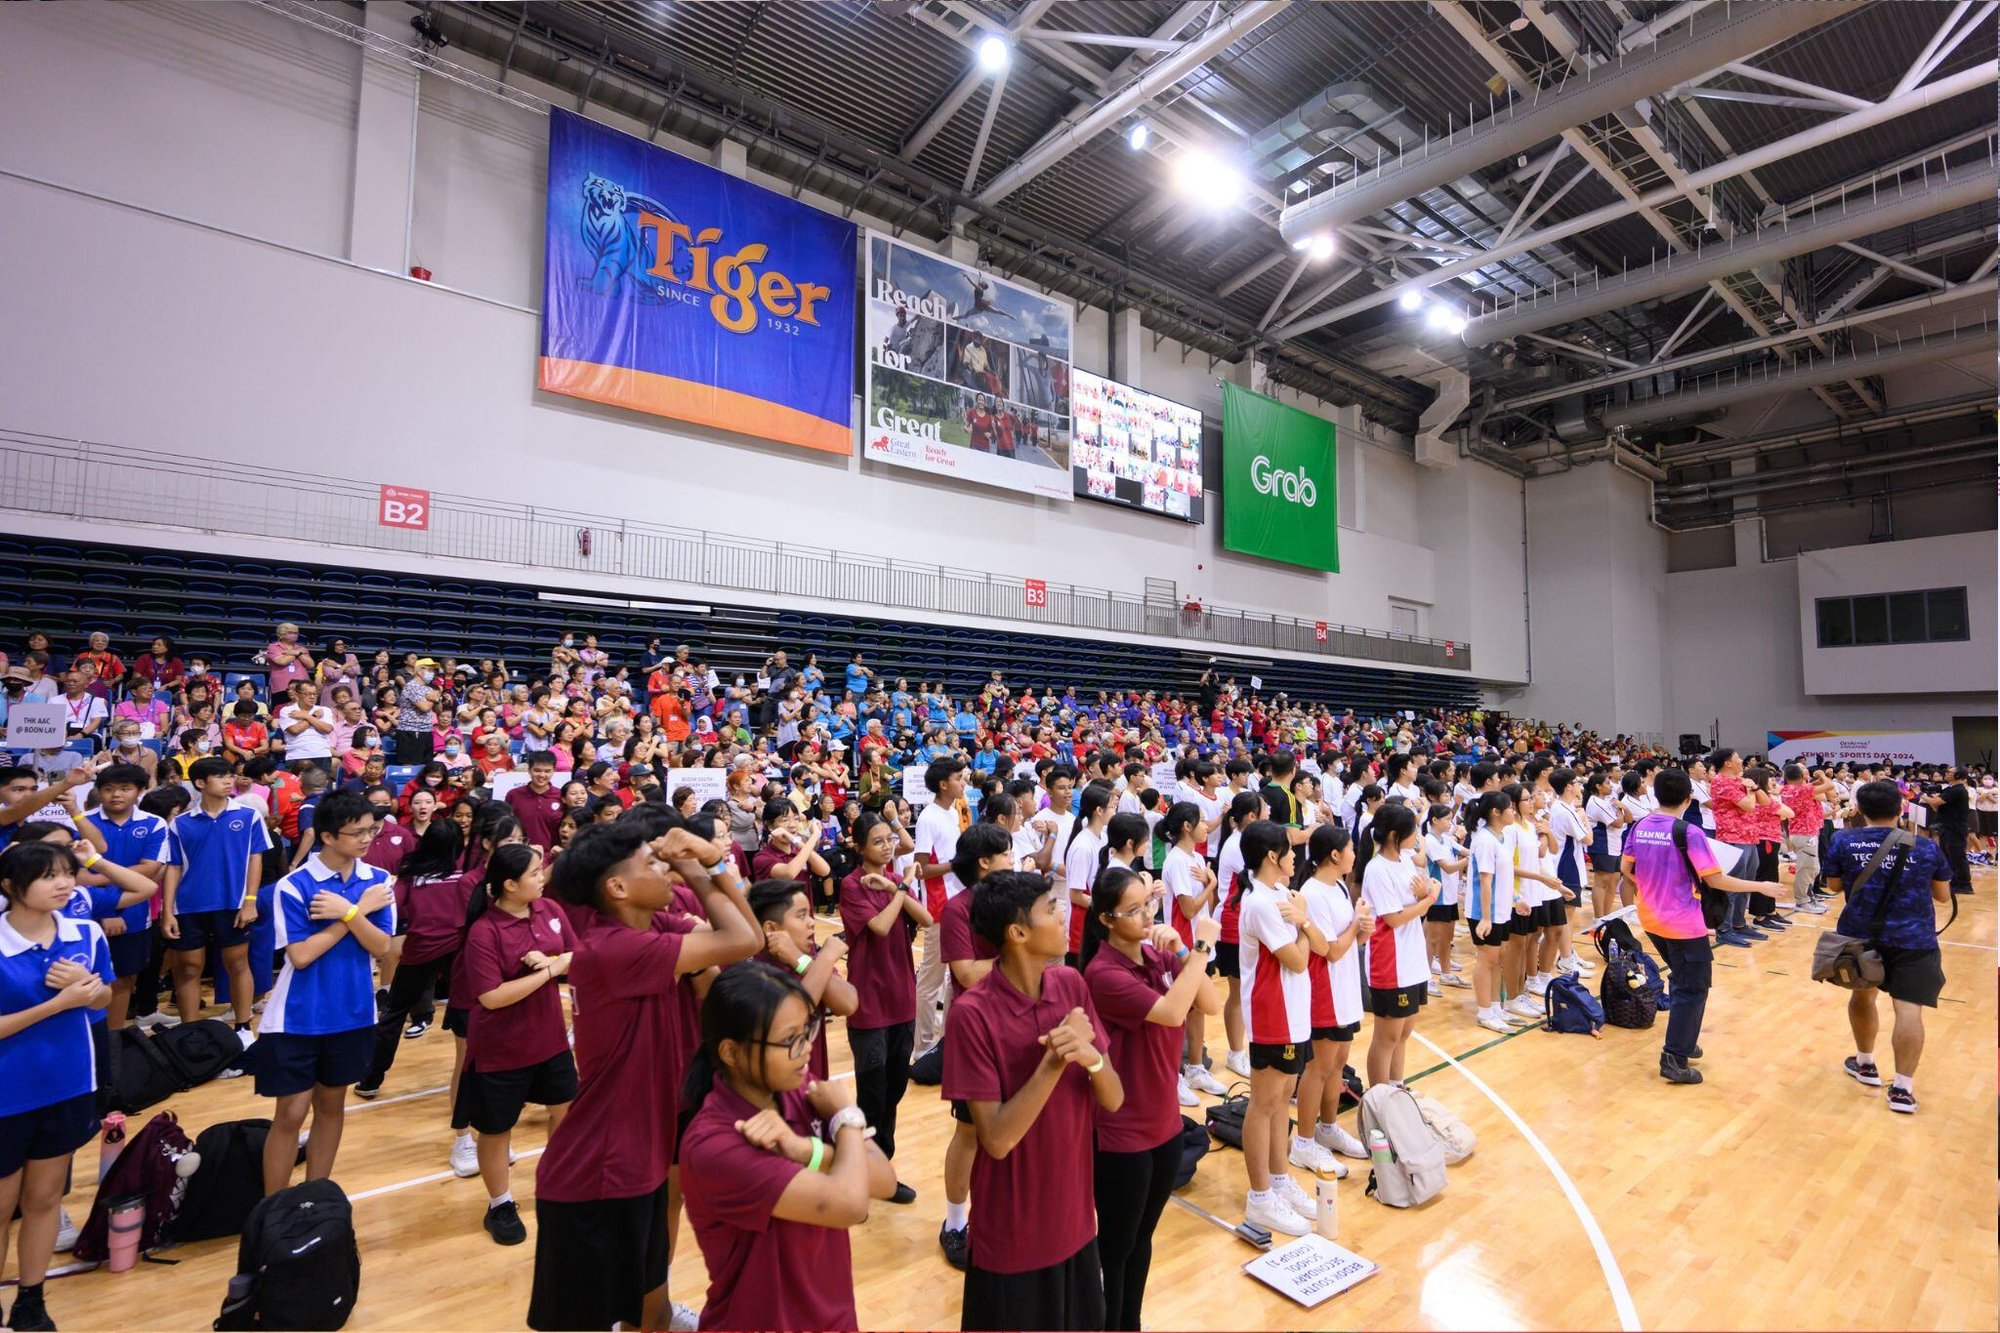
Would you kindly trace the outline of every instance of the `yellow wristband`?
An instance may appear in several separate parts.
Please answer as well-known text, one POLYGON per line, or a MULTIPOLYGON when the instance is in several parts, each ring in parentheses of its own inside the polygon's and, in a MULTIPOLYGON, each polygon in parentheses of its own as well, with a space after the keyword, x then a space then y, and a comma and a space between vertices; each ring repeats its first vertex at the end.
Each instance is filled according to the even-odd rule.
POLYGON ((342 924, 350 924, 356 918, 360 911, 358 903, 351 906, 340 920, 342 924))
POLYGON ((81 860, 80 864, 83 869, 89 869, 93 867, 103 859, 102 855, 93 851, 89 855, 86 859, 81 860))

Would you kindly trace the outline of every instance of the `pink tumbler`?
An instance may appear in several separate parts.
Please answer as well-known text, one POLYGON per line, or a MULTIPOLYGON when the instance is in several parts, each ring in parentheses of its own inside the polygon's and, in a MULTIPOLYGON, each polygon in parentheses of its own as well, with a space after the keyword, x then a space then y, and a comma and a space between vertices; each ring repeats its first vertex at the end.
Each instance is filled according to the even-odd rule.
POLYGON ((143 1196, 133 1196, 113 1202, 110 1209, 107 1244, 109 1269, 113 1272, 123 1272, 132 1269, 137 1261, 141 1234, 145 1219, 145 1200, 143 1196))
POLYGON ((126 1117, 121 1113, 114 1111, 103 1116, 97 1179, 101 1184, 126 1145, 126 1117))

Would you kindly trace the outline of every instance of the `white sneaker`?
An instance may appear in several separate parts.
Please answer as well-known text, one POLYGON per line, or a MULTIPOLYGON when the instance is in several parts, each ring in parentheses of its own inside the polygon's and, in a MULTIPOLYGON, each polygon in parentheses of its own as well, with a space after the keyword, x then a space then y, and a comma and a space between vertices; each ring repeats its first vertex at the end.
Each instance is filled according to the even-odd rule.
POLYGON ((1310 1222, 1317 1217, 1317 1204, 1313 1196, 1288 1174, 1273 1180, 1273 1193, 1293 1211, 1310 1222))
POLYGON ((1456 971, 1444 973, 1442 979, 1446 986, 1458 988, 1471 988, 1471 983, 1460 973, 1456 971))
POLYGON ((670 1333, 692 1333, 699 1328, 699 1312, 681 1302, 672 1302, 669 1324, 670 1333))
POLYGON ((1199 1104, 1199 1100, 1189 1086, 1187 1079, 1184 1076, 1178 1080, 1177 1095, 1179 1104, 1184 1107, 1193 1107, 1199 1104))
POLYGON ((1812 915, 1825 915, 1828 910, 1827 905, 1816 898, 1802 899, 1796 904, 1796 911, 1812 915))
POLYGON ((1311 1231, 1311 1222, 1289 1207, 1282 1198, 1274 1193, 1266 1202, 1251 1200, 1246 1202, 1245 1221, 1258 1226, 1272 1233, 1303 1237, 1311 1231))
POLYGON ((1183 1084, 1196 1092, 1219 1097, 1227 1095, 1227 1089, 1212 1074, 1208 1069, 1198 1065, 1186 1067, 1183 1084))
POLYGON ((449 1165, 454 1175, 460 1178, 470 1178, 479 1174, 479 1166, 475 1139, 469 1137, 455 1141, 449 1156, 449 1165))
POLYGON ((65 1209, 59 1207, 59 1224, 54 1246, 55 1252, 68 1252, 73 1250, 78 1238, 79 1230, 65 1209))
POLYGON ((1362 1160, 1368 1157, 1367 1149, 1356 1137, 1337 1124, 1319 1126, 1315 1135, 1316 1140, 1336 1153, 1353 1159, 1362 1160))
POLYGON ((1528 994, 1537 996, 1546 994, 1549 983, 1549 979, 1539 974, 1528 976, 1525 982, 1525 989, 1528 994))
POLYGON ((1595 964, 1577 954, 1572 953, 1564 958, 1558 960, 1559 964, 1580 975, 1587 976, 1595 971, 1595 964))
POLYGON ((1434 998, 1442 996, 1442 988, 1438 977, 1434 974, 1426 984, 1427 996, 1434 998))
POLYGON ((1232 1051, 1226 1055, 1225 1065, 1232 1072, 1246 1079, 1252 1075, 1247 1051, 1232 1051))
POLYGON ((1544 1006, 1538 1004, 1528 995, 1518 995, 1505 1008, 1514 1013, 1530 1018, 1541 1018, 1545 1016, 1544 1006))
POLYGON ((1478 1026, 1497 1032, 1511 1034, 1518 1030, 1514 1024, 1508 1020, 1503 1011, 1496 1008, 1479 1012, 1477 1019, 1478 1026))
POLYGON ((1313 1139, 1302 1139, 1294 1136, 1289 1151, 1289 1160, 1291 1165, 1319 1174, 1344 1174, 1344 1164, 1326 1147, 1313 1139))

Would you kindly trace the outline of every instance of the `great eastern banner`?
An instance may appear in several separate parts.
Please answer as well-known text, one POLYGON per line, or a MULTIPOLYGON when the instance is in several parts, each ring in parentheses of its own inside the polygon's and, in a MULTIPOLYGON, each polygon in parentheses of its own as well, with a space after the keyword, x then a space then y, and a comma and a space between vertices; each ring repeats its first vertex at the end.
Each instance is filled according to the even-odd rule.
POLYGON ((545 390, 829 452, 851 453, 856 283, 856 229, 852 224, 688 158, 559 109, 551 111, 547 199, 545 284, 538 385, 545 390))

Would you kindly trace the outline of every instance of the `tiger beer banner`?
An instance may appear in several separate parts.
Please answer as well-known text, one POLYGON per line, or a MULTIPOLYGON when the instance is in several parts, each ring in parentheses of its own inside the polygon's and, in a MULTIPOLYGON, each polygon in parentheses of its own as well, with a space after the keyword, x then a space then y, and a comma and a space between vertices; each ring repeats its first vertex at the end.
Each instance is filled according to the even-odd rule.
POLYGON ((882 234, 869 232, 864 319, 867 351, 862 436, 865 458, 1066 502, 1072 498, 1070 379, 1073 313, 1069 304, 882 234))
POLYGON ((545 390, 828 452, 851 453, 857 230, 851 223, 580 116, 551 110, 542 331, 538 383, 545 390))

